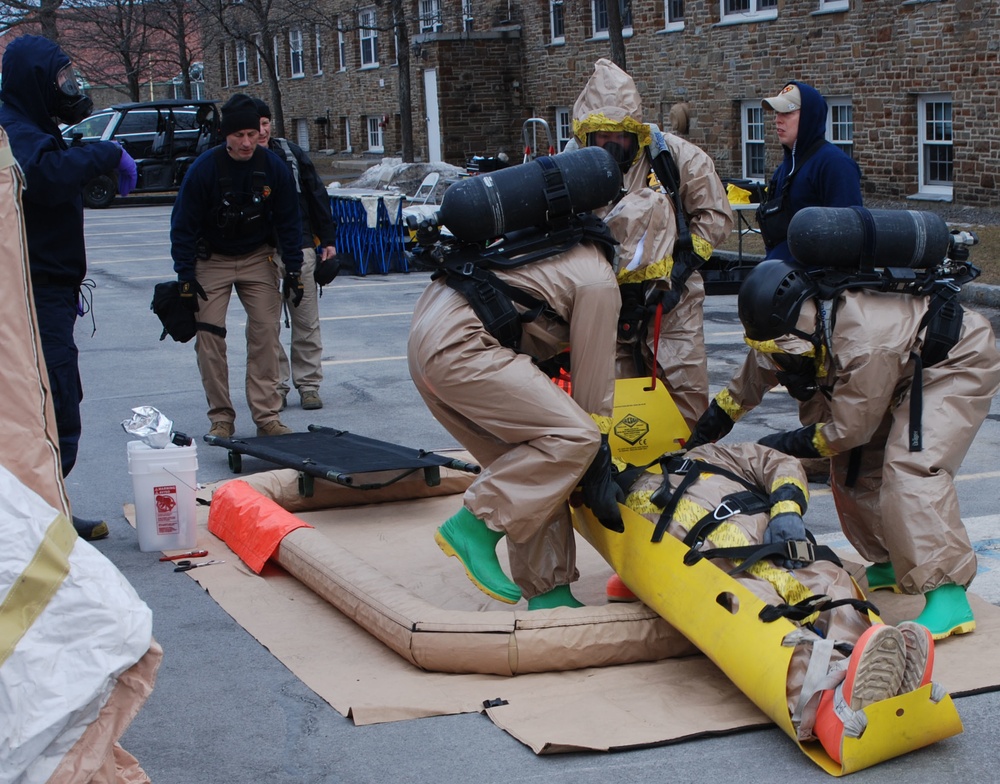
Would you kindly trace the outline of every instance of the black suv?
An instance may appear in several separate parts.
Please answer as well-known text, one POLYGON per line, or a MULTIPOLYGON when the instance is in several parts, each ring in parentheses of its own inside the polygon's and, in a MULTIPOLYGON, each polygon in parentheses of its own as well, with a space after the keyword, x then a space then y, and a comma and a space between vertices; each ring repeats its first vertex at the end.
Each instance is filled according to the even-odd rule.
MULTIPOLYGON (((100 141, 119 141, 136 161, 138 178, 134 193, 153 193, 176 192, 189 165, 202 152, 221 141, 218 111, 214 101, 177 99, 121 104, 96 112, 78 124, 66 128, 61 132, 68 143, 77 145, 100 141)), ((117 175, 113 172, 93 179, 84 187, 83 200, 85 205, 94 208, 108 207, 117 193, 117 175)))

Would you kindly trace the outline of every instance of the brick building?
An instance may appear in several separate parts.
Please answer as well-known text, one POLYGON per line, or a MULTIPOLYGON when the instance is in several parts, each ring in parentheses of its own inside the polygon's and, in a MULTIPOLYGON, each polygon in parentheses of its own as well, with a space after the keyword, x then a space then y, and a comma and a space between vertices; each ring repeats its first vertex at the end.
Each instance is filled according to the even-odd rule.
MULTIPOLYGON (((789 78, 801 79, 817 87, 831 103, 828 137, 849 152, 861 166, 866 197, 939 201, 992 209, 1000 208, 1000 130, 1000 2, 988 0, 630 0, 624 18, 627 65, 643 95, 647 120, 665 127, 671 106, 686 101, 691 115, 687 137, 712 154, 722 177, 766 179, 781 157, 769 115, 760 109, 760 97, 775 94, 789 78)), ((519 161, 522 122, 531 116, 546 119, 561 146, 571 134, 571 107, 598 57, 608 56, 606 0, 510 0, 481 5, 482 0, 404 0, 408 21, 415 154, 419 160, 444 160, 461 166, 472 155, 505 151, 519 161)), ((320 0, 327 22, 283 28, 273 41, 288 135, 313 149, 327 148, 375 157, 400 154, 398 67, 392 30, 387 26, 390 3, 361 7, 346 0, 320 0)), ((264 71, 245 45, 231 40, 220 42, 216 58, 206 55, 208 94, 223 98, 239 90, 267 96, 264 71)))

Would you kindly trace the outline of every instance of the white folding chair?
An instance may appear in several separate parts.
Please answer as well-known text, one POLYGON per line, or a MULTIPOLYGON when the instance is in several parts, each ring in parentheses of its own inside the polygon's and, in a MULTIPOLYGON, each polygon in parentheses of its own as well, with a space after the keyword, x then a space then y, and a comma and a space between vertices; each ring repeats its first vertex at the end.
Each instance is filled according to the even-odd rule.
POLYGON ((441 175, 437 172, 432 172, 426 175, 414 195, 405 197, 408 202, 418 204, 427 204, 435 190, 441 175))

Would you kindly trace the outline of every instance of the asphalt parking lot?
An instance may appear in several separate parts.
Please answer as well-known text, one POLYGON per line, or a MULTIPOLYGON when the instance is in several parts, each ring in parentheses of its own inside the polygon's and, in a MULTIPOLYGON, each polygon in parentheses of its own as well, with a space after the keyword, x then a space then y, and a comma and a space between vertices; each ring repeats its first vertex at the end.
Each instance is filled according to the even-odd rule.
MULTIPOLYGON (((154 633, 166 652, 155 691, 124 737, 121 745, 136 756, 155 784, 430 782, 567 782, 824 781, 828 779, 778 730, 766 729, 618 753, 581 753, 539 756, 477 713, 358 727, 317 697, 185 575, 159 568, 157 554, 139 552, 136 535, 122 515, 122 505, 133 501, 125 448, 130 437, 119 425, 137 405, 154 405, 199 443, 198 481, 205 483, 231 477, 225 451, 199 441, 209 424, 192 346, 159 341, 159 324, 148 308, 154 283, 172 278, 168 244, 169 205, 86 212, 90 274, 96 284, 92 312, 77 324, 84 389, 84 431, 78 464, 66 482, 77 514, 109 520, 112 537, 96 544, 129 579, 154 612, 154 633)), ((323 411, 303 412, 293 391, 283 420, 298 431, 313 422, 415 447, 435 449, 456 445, 423 406, 406 372, 405 340, 413 305, 428 280, 425 272, 339 279, 326 289, 320 303, 324 344, 323 411)), ((851 782, 924 782, 962 777, 976 781, 995 781, 999 743, 995 731, 1000 695, 989 693, 957 700, 966 732, 932 747, 851 776, 851 782)), ((981 584, 988 588, 1000 572, 997 504, 1000 404, 996 401, 962 469, 958 483, 964 518, 982 529, 981 584)), ((723 386, 742 359, 743 347, 733 296, 710 298, 705 312, 713 393, 723 386)), ((237 434, 254 434, 241 389, 245 365, 242 310, 234 299, 229 317, 231 384, 237 408, 237 434)), ((774 395, 730 436, 751 439, 795 425, 794 409, 786 395, 774 395)), ((818 534, 836 538, 839 529, 828 492, 816 485, 808 522, 818 534)), ((267 464, 245 458, 244 471, 268 469, 267 464)), ((948 644, 976 645, 975 634, 948 644)), ((989 600, 1000 605, 1000 591, 989 600)))

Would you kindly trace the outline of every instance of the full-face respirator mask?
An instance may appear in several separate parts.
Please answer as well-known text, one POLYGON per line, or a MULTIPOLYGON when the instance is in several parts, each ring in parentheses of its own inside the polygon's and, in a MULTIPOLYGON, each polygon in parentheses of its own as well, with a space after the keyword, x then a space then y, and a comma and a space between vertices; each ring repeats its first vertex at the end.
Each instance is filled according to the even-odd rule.
POLYGON ((93 110, 93 102, 87 95, 83 93, 70 64, 59 71, 56 81, 56 115, 58 119, 69 125, 78 123, 90 116, 93 110))
POLYGON ((623 174, 627 173, 636 158, 639 146, 637 134, 629 132, 615 134, 621 137, 621 141, 613 140, 605 140, 599 144, 598 137, 599 132, 592 132, 587 134, 587 147, 594 147, 599 146, 609 153, 618 165, 623 174))

